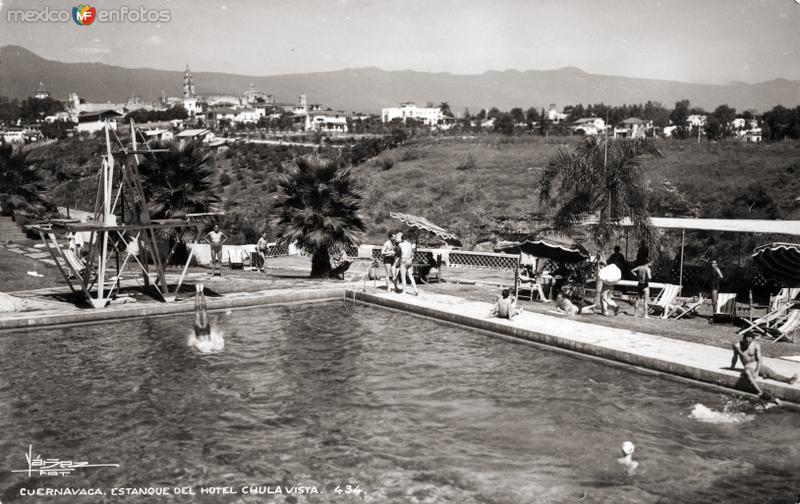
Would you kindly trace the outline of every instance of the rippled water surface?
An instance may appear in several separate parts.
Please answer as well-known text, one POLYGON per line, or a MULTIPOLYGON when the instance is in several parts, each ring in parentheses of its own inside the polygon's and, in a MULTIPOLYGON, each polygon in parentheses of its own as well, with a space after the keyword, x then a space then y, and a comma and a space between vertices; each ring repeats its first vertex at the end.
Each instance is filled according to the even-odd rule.
MULTIPOLYGON (((452 502, 456 503, 577 502, 793 502, 800 489, 800 414, 777 407, 761 413, 751 405, 714 392, 498 339, 407 315, 363 306, 332 304, 252 309, 213 314, 212 323, 225 333, 225 351, 205 356, 186 347, 192 315, 0 335, 0 501, 38 502, 36 497, 18 497, 21 487, 94 487, 294 485, 315 486, 326 494, 309 499, 299 495, 296 502, 452 502), (121 468, 87 469, 65 478, 30 477, 7 471, 28 467, 24 456, 30 442, 42 456, 120 464, 121 468), (625 440, 634 441, 640 471, 629 477, 615 461, 625 440), (716 412, 729 412, 746 421, 698 421, 697 403, 716 412), (367 493, 359 497, 333 495, 336 484, 357 484, 367 493)), ((111 499, 106 502, 295 502, 294 498, 238 496, 111 499)), ((102 502, 97 498, 40 498, 40 502, 102 502)))

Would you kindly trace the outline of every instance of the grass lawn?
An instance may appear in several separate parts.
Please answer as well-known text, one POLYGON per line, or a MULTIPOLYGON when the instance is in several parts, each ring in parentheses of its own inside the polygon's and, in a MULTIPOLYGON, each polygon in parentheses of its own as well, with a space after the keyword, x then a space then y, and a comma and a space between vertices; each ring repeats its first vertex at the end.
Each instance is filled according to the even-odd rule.
POLYGON ((0 278, 2 278, 2 292, 37 289, 62 285, 66 286, 59 269, 23 255, 9 251, 4 246, 0 246, 0 278), (28 275, 26 271, 35 271, 45 276, 35 277, 28 275))

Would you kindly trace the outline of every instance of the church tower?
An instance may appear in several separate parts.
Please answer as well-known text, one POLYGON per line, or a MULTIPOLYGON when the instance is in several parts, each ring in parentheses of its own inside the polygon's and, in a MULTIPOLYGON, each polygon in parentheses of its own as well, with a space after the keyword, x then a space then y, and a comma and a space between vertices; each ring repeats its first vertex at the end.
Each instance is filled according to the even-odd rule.
POLYGON ((188 65, 187 64, 184 76, 183 91, 184 89, 184 98, 191 98, 195 96, 195 87, 193 83, 193 77, 188 65))

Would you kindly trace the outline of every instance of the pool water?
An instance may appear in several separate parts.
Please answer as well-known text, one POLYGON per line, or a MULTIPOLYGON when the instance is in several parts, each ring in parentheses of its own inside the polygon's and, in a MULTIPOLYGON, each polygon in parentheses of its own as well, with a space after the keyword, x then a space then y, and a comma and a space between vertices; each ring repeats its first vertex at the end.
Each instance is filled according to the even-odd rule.
POLYGON ((412 502, 505 503, 793 502, 800 489, 799 413, 781 407, 762 412, 750 404, 713 391, 512 342, 401 313, 337 302, 313 305, 248 309, 213 314, 211 323, 224 332, 225 350, 205 356, 187 347, 192 315, 48 330, 11 332, 0 335, 0 502, 102 502, 98 497, 19 497, 20 487, 111 487, 314 486, 325 494, 314 496, 253 496, 249 495, 105 499, 109 502, 412 502), (25 457, 29 443, 45 457, 120 464, 120 468, 83 469, 65 477, 29 476, 8 471, 27 468, 25 457), (629 476, 615 461, 624 440, 635 442, 639 471, 629 476), (364 495, 334 495, 336 485, 358 484, 364 495))

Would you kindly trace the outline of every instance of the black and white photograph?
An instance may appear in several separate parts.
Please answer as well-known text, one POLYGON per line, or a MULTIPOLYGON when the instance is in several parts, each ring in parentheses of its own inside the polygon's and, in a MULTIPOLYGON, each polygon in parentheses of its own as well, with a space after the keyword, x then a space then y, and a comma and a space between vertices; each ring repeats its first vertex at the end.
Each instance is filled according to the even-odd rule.
POLYGON ((656 504, 689 503, 800 504, 800 0, 143 0, 127 1, 0 0, 0 503, 31 504, 316 504, 656 504))

